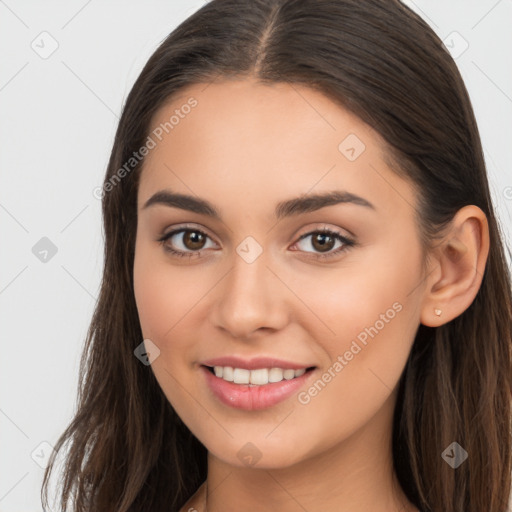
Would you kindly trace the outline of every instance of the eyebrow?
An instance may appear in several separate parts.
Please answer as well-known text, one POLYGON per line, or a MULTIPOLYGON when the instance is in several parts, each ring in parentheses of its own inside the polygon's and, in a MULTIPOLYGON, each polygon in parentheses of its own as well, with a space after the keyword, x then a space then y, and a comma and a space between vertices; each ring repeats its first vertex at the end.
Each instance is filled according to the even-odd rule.
MULTIPOLYGON (((325 193, 303 196, 283 201, 277 204, 275 211, 275 216, 278 220, 284 218, 314 211, 329 206, 349 203, 375 210, 375 206, 367 200, 361 197, 346 191, 333 191, 325 193)), ((199 214, 206 215, 218 220, 222 220, 218 210, 209 202, 203 199, 184 194, 174 193, 168 190, 160 190, 153 195, 144 203, 143 210, 154 205, 162 205, 178 208, 199 214)))

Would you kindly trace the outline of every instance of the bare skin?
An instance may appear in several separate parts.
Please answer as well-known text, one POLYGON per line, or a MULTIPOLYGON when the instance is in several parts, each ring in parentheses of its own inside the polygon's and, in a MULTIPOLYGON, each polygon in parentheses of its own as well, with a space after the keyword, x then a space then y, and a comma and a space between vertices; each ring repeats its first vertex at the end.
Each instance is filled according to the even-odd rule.
MULTIPOLYGON (((421 273, 422 250, 414 217, 417 199, 411 184, 397 176, 384 162, 385 144, 374 130, 320 93, 298 85, 260 85, 250 79, 190 86, 155 115, 152 130, 168 120, 192 96, 198 104, 155 145, 146 158, 138 192, 138 221, 134 270, 135 295, 143 334, 159 347, 160 355, 150 365, 164 393, 184 422, 208 450, 207 512, 250 510, 264 511, 417 512, 404 494, 393 473, 391 444, 392 420, 398 383, 420 323, 435 327, 456 318, 472 303, 481 283, 489 246, 487 220, 477 206, 465 206, 457 214, 446 236, 429 258, 427 272, 421 273), (208 388, 201 365, 207 359, 229 355, 242 357, 269 356, 316 367, 304 388, 285 400, 263 410, 241 410, 222 403, 208 388), (278 202, 298 197, 344 190, 366 199, 374 208, 352 203, 339 203, 276 220, 273 212, 278 202), (159 203, 143 207, 153 195, 163 189, 207 200, 219 211, 221 219, 159 203), (262 253, 249 264, 236 249, 250 235, 262 253), (357 243, 337 253, 344 243, 335 237, 320 245, 318 231, 326 228, 357 243), (256 463, 243 459, 248 442, 257 448, 256 463), (176 234, 162 245, 157 239, 174 229, 186 227, 190 231, 176 234), (194 255, 190 258, 171 255, 165 247, 194 255), (310 389, 321 378, 325 385, 315 392, 310 389), (197 230, 206 235, 198 249, 197 230), (358 137, 340 146, 350 133, 358 137)), ((205 511, 206 487, 204 483, 180 511, 205 511)))

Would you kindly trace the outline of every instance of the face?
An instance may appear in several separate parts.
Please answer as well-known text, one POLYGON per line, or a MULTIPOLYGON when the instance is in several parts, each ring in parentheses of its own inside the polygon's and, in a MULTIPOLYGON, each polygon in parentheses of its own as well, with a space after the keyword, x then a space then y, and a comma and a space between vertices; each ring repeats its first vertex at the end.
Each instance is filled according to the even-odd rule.
POLYGON ((320 93, 298 85, 263 85, 247 80, 192 85, 156 113, 150 135, 153 141, 142 171, 138 194, 138 218, 134 270, 135 296, 143 335, 161 351, 150 365, 162 389, 179 416, 211 453, 231 465, 242 466, 248 456, 259 457, 258 467, 284 467, 314 457, 346 442, 352 435, 373 425, 375 429, 390 428, 388 413, 385 426, 378 421, 394 402, 397 383, 407 360, 419 324, 422 293, 421 251, 414 213, 416 198, 411 185, 394 174, 384 162, 385 145, 374 130, 320 93))

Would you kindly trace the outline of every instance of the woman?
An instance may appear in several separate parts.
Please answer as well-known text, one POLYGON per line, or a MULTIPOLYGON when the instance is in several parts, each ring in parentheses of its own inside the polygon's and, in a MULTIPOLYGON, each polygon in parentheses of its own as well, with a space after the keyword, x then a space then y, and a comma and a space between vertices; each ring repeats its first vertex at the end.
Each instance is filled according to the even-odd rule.
MULTIPOLYGON (((105 256, 102 286, 82 362, 79 408, 55 449, 69 443, 61 498, 62 508, 73 497, 76 510, 117 511, 319 510, 505 512, 510 491, 511 305, 510 277, 490 196, 479 135, 468 95, 456 66, 438 38, 418 16, 397 1, 213 0, 176 28, 151 57, 131 91, 122 114, 103 187, 105 256)), ((54 459, 42 484, 45 492, 54 459)))

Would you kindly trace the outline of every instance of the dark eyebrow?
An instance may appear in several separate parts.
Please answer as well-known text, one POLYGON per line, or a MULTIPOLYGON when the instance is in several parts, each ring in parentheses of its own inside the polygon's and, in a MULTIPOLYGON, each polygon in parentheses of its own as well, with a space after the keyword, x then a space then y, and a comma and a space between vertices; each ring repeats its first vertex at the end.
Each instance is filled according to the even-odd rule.
POLYGON ((299 214, 315 211, 324 207, 340 204, 347 203, 365 207, 376 210, 375 206, 367 200, 361 197, 346 191, 332 191, 326 193, 303 196, 278 203, 275 211, 275 215, 277 219, 299 214))
MULTIPOLYGON (((333 191, 326 193, 303 196, 278 203, 275 210, 275 215, 277 219, 314 211, 325 207, 343 203, 349 203, 365 207, 376 210, 375 206, 365 199, 361 197, 346 191, 333 191)), ((144 209, 156 204, 174 207, 200 214, 209 216, 221 221, 221 217, 217 209, 210 202, 189 195, 174 193, 167 190, 163 190, 156 193, 147 200, 142 209, 144 209)))

